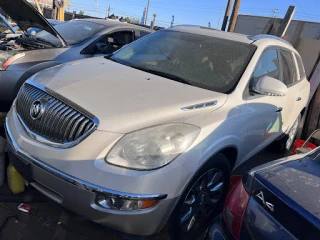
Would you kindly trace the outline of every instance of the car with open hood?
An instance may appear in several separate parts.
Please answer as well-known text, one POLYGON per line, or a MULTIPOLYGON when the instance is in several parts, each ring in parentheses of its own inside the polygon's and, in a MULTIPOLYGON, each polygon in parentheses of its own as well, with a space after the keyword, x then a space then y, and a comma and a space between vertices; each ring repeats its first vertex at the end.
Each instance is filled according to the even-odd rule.
POLYGON ((10 25, 10 24, 2 14, 0 14, 0 32, 2 35, 0 37, 2 38, 5 36, 2 34, 16 34, 16 31, 13 26, 10 25))
POLYGON ((10 17, 25 34, 6 34, 0 38, 0 112, 7 112, 9 109, 16 95, 24 81, 39 71, 67 62, 111 53, 139 38, 152 32, 152 30, 131 24, 101 19, 88 19, 74 20, 58 24, 53 26, 29 3, 25 0, 0 0, 0 8, 10 17), (31 34, 30 29, 44 30, 36 34, 31 34))
POLYGON ((277 140, 279 149, 290 149, 309 97, 310 85, 306 78, 300 55, 289 43, 280 38, 269 36, 249 36, 219 31, 202 27, 186 26, 177 26, 155 32, 124 47, 111 55, 66 63, 40 72, 29 78, 22 87, 7 117, 6 126, 10 161, 31 185, 56 202, 100 224, 128 234, 147 236, 157 233, 168 223, 172 239, 195 239, 199 234, 204 233, 203 227, 220 210, 226 193, 231 170, 277 140))

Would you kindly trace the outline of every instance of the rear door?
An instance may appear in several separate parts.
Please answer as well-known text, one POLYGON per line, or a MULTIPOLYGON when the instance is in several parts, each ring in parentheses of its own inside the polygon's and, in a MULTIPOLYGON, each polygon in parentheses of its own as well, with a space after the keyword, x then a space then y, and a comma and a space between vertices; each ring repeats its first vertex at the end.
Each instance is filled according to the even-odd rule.
POLYGON ((297 85, 299 85, 297 93, 297 97, 296 101, 298 102, 298 108, 301 109, 305 108, 309 100, 310 88, 310 84, 306 76, 304 67, 303 62, 300 56, 296 53, 294 55, 296 62, 297 68, 299 73, 298 76, 298 80, 297 85))
POLYGON ((284 132, 288 132, 293 125, 295 121, 299 114, 303 110, 299 104, 299 98, 306 97, 301 95, 301 91, 300 90, 301 86, 298 76, 298 72, 296 64, 294 57, 293 52, 282 48, 279 51, 281 67, 282 71, 282 80, 284 84, 288 87, 288 93, 284 96, 285 100, 285 104, 284 104, 282 113, 283 117, 284 126, 283 127, 284 132))

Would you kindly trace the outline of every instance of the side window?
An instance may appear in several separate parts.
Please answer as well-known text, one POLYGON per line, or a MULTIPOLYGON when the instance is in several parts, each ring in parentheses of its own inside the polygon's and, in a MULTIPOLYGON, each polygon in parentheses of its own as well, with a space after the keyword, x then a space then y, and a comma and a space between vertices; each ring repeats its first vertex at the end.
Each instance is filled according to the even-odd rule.
POLYGON ((116 51, 125 45, 131 43, 133 40, 133 32, 131 31, 118 31, 120 32, 115 32, 104 36, 98 40, 95 44, 94 53, 97 54, 108 54, 112 53, 116 51))
POLYGON ((283 71, 283 76, 282 74, 283 80, 283 82, 288 86, 292 85, 293 84, 298 81, 297 72, 296 66, 294 60, 293 61, 293 56, 291 52, 283 50, 280 50, 281 60, 283 71))
POLYGON ((301 58, 298 54, 295 54, 295 55, 298 65, 300 75, 300 79, 304 78, 306 76, 303 62, 301 58))
POLYGON ((138 39, 143 37, 149 34, 150 34, 150 32, 137 30, 135 32, 135 40, 139 40, 138 39))
POLYGON ((278 54, 277 50, 273 49, 272 50, 268 50, 263 53, 255 69, 251 78, 250 85, 250 89, 252 89, 258 82, 261 78, 265 76, 269 76, 277 79, 280 80, 280 71, 278 54))

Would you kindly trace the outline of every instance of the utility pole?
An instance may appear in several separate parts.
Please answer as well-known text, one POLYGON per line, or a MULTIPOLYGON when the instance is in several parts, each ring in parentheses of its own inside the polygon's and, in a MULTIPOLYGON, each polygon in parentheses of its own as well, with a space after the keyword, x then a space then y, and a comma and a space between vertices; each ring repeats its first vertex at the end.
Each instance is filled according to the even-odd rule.
POLYGON ((275 18, 276 17, 276 13, 278 10, 276 7, 273 11, 273 13, 272 17, 275 18))
POLYGON ((55 20, 57 19, 57 9, 55 4, 55 0, 53 0, 52 7, 52 9, 51 18, 55 20))
POLYGON ((285 16, 281 23, 281 24, 275 36, 282 37, 284 36, 291 21, 296 10, 296 7, 294 6, 289 6, 289 7, 285 16))
POLYGON ((145 18, 146 12, 146 8, 144 8, 143 15, 141 19, 140 25, 145 25, 145 18))
POLYGON ((148 3, 146 11, 145 24, 146 25, 147 25, 148 13, 150 4, 150 0, 148 0, 148 3))
POLYGON ((174 21, 174 15, 172 16, 171 27, 173 27, 174 21))
POLYGON ((230 22, 228 28, 228 32, 233 32, 236 24, 237 19, 240 6, 241 2, 241 0, 235 0, 232 13, 230 22))
POLYGON ((154 29, 155 24, 156 20, 156 16, 158 15, 154 14, 153 15, 153 19, 150 26, 150 29, 154 29))
POLYGON ((107 13, 107 17, 111 16, 110 15, 110 5, 109 5, 107 13))
POLYGON ((35 0, 36 5, 39 12, 43 15, 43 13, 38 1, 39 0, 35 0))
POLYGON ((225 14, 221 30, 224 31, 226 30, 227 23, 229 18, 230 11, 232 6, 232 0, 228 0, 228 1, 225 14))
POLYGON ((97 17, 97 12, 98 4, 98 0, 94 0, 96 1, 95 12, 95 17, 97 17))

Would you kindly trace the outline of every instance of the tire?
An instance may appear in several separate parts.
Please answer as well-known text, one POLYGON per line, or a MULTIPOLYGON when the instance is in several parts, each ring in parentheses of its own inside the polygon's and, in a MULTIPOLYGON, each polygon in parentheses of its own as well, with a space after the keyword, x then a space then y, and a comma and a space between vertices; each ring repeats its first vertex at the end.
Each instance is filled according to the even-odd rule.
POLYGON ((295 140, 296 134, 297 134, 299 125, 301 121, 301 114, 299 114, 292 127, 290 128, 289 133, 285 135, 281 138, 275 141, 270 147, 271 150, 283 153, 290 151, 292 150, 293 144, 295 140))
POLYGON ((183 193, 168 222, 169 234, 171 239, 174 240, 203 239, 210 222, 221 210, 227 192, 230 179, 231 169, 229 161, 227 157, 220 153, 218 153, 198 171, 183 193), (209 182, 208 179, 212 179, 209 182), (183 218, 186 221, 182 221, 183 218))

